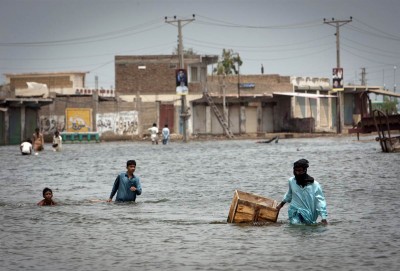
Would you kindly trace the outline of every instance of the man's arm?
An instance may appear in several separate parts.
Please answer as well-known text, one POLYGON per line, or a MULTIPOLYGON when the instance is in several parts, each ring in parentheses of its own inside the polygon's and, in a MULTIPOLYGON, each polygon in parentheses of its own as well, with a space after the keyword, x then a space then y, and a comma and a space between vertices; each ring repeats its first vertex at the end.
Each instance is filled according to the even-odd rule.
POLYGON ((286 202, 282 201, 276 208, 278 211, 283 207, 286 202))
POLYGON ((131 189, 131 191, 136 192, 137 195, 140 195, 142 193, 142 189, 141 185, 140 180, 137 176, 136 179, 136 186, 132 186, 131 189))
POLYGON ((315 194, 317 202, 317 210, 322 219, 321 222, 326 225, 327 223, 328 225, 327 219, 328 213, 327 215, 327 210, 326 206, 327 206, 324 194, 323 193, 322 188, 319 186, 318 186, 315 194))
POLYGON ((289 202, 290 203, 292 199, 292 191, 290 183, 290 180, 288 183, 288 189, 284 196, 282 201, 281 202, 276 208, 278 210, 279 210, 283 207, 286 202, 289 202))
POLYGON ((109 199, 108 198, 107 202, 111 202, 112 200, 112 199, 117 191, 119 186, 120 179, 120 175, 118 175, 114 183, 109 199))

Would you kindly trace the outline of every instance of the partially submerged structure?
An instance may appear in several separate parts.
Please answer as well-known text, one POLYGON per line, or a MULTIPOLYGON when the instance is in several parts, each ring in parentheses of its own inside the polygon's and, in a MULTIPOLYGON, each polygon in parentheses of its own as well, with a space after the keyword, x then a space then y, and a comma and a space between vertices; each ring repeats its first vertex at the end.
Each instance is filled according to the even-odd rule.
POLYGON ((115 56, 115 81, 116 89, 86 89, 85 84, 87 72, 33 73, 21 74, 6 74, 7 87, 0 99, 0 135, 0 144, 15 144, 39 126, 47 138, 56 131, 74 133, 78 132, 97 133, 103 138, 117 139, 122 138, 142 137, 147 134, 147 129, 155 122, 160 128, 167 124, 173 134, 183 134, 183 120, 187 120, 187 129, 190 135, 225 135, 231 138, 243 134, 263 135, 267 133, 282 133, 286 132, 309 133, 319 132, 336 133, 338 124, 355 128, 366 117, 363 112, 369 93, 383 93, 380 87, 348 86, 344 87, 344 101, 341 116, 337 111, 337 93, 333 92, 328 78, 284 76, 275 74, 243 75, 239 74, 222 76, 207 73, 218 61, 218 55, 185 55, 184 67, 187 72, 188 92, 184 96, 187 102, 187 110, 183 113, 182 96, 176 89, 176 72, 179 67, 179 57, 175 55, 140 55, 138 56, 115 56), (8 112, 13 112, 18 105, 24 105, 24 112, 11 114, 22 121, 32 123, 21 131, 10 129, 8 112), (12 134, 19 139, 6 140, 12 134))
POLYGON ((10 84, 0 86, 0 145, 8 145, 19 144, 27 138, 31 138, 34 131, 38 126, 39 114, 41 107, 52 103, 53 99, 47 97, 46 93, 42 93, 41 95, 29 96, 20 96, 10 89, 10 84))
POLYGON ((358 139, 360 134, 365 134, 375 132, 377 133, 376 141, 380 143, 381 148, 383 152, 395 152, 400 151, 400 135, 397 135, 393 132, 397 131, 400 134, 400 114, 390 114, 381 110, 373 109, 371 100, 369 96, 370 93, 391 97, 395 99, 400 98, 400 94, 388 91, 384 91, 378 88, 369 87, 365 90, 361 90, 357 87, 347 87, 345 90, 345 95, 352 95, 354 105, 352 108, 355 118, 353 118, 353 128, 349 129, 349 133, 356 133, 358 139))

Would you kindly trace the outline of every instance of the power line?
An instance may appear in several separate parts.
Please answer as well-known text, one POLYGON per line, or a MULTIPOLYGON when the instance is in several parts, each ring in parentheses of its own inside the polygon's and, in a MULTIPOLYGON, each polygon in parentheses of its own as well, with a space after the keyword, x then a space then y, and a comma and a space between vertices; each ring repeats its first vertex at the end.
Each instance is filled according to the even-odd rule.
POLYGON ((203 18, 210 21, 197 20, 195 24, 200 24, 216 26, 224 27, 237 28, 258 29, 291 29, 306 28, 319 26, 321 25, 319 21, 320 20, 315 20, 297 23, 285 25, 265 26, 247 25, 234 23, 232 22, 228 22, 217 19, 210 18, 205 16, 197 15, 197 17, 203 18))
POLYGON ((91 43, 101 41, 117 39, 119 38, 146 32, 162 27, 164 25, 160 24, 155 25, 154 23, 144 23, 137 26, 127 28, 110 32, 94 35, 84 37, 80 37, 68 39, 58 40, 39 41, 19 42, 0 42, 0 46, 11 47, 25 47, 48 46, 71 45, 80 44, 91 43), (144 25, 145 29, 141 29, 144 25))
MULTIPOLYGON (((384 31, 375 27, 365 23, 355 18, 354 17, 354 21, 355 21, 367 27, 368 29, 369 30, 371 29, 376 31, 378 33, 373 35, 377 35, 381 37, 385 37, 389 39, 400 40, 400 36, 398 35, 394 35, 384 31)), ((359 28, 352 26, 349 28, 359 29, 359 28)), ((367 32, 372 33, 374 33, 370 31, 364 30, 363 31, 363 32, 367 32)))
POLYGON ((385 35, 383 34, 385 33, 376 33, 363 29, 353 26, 349 26, 351 27, 347 27, 350 29, 357 32, 373 36, 380 38, 388 39, 389 40, 400 41, 400 37, 396 37, 385 35))
POLYGON ((319 46, 323 45, 327 45, 329 43, 320 44, 316 44, 317 41, 325 40, 326 39, 331 36, 331 35, 316 39, 312 40, 302 41, 296 42, 294 45, 292 41, 284 44, 269 45, 257 46, 244 46, 236 45, 231 43, 227 44, 218 43, 206 41, 202 41, 190 38, 186 38, 186 40, 190 42, 190 44, 192 44, 204 47, 215 48, 217 49, 229 47, 233 47, 237 49, 244 50, 249 49, 247 50, 258 49, 263 49, 271 51, 272 50, 280 51, 291 50, 297 50, 307 48, 311 48, 309 49, 321 47, 319 46), (314 46, 310 47, 298 47, 306 44, 311 44, 314 46), (283 47, 291 47, 294 49, 286 49, 283 47), (214 46, 209 46, 211 45, 216 45, 214 46), (217 46, 219 47, 214 47, 217 46))
POLYGON ((399 55, 393 54, 385 54, 385 53, 378 50, 374 52, 367 50, 363 48, 357 47, 352 46, 345 43, 342 43, 343 47, 347 47, 348 48, 353 49, 358 52, 362 52, 366 53, 375 57, 378 55, 384 57, 393 59, 394 58, 400 57, 399 55))
POLYGON ((385 52, 392 55, 397 57, 399 55, 398 52, 396 52, 385 50, 381 48, 377 48, 375 47, 369 46, 363 43, 350 39, 343 37, 342 38, 343 40, 348 41, 352 43, 354 43, 360 46, 374 50, 374 53, 372 54, 376 54, 376 52, 385 52))
POLYGON ((273 49, 267 49, 267 48, 255 50, 256 49, 244 49, 240 47, 237 47, 233 45, 228 45, 215 47, 190 42, 186 43, 192 46, 196 46, 221 50, 222 48, 226 48, 229 47, 233 49, 235 49, 235 51, 248 52, 254 52, 254 53, 258 52, 267 53, 282 52, 284 53, 293 52, 293 51, 298 53, 298 52, 310 50, 314 50, 323 48, 332 47, 332 43, 328 43, 312 46, 302 47, 282 48, 277 47, 273 49))
POLYGON ((93 58, 107 56, 113 56, 126 53, 133 52, 131 51, 137 52, 142 50, 146 50, 155 48, 160 47, 164 48, 165 46, 170 45, 172 46, 175 42, 174 43, 170 42, 166 43, 163 43, 152 46, 148 46, 132 50, 128 50, 124 51, 109 53, 93 55, 85 55, 66 57, 61 57, 41 58, 0 58, 0 60, 9 61, 44 61, 65 60, 73 60, 87 58, 93 58))
POLYGON ((342 48, 342 50, 352 55, 360 58, 371 62, 374 63, 385 65, 389 65, 389 63, 378 61, 377 62, 376 58, 370 58, 359 55, 351 51, 344 48, 342 48))

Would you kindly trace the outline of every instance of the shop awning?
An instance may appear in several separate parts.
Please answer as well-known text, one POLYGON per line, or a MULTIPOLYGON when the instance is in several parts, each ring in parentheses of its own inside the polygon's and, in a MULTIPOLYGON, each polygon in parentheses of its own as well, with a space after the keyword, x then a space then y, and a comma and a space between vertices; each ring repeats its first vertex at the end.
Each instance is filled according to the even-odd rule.
POLYGON ((345 86, 344 89, 344 93, 364 93, 362 92, 370 93, 374 93, 374 94, 387 96, 396 97, 400 98, 400 93, 393 92, 388 90, 385 90, 378 86, 345 86))
POLYGON ((392 91, 378 90, 368 90, 370 89, 366 90, 366 92, 371 93, 382 95, 394 97, 396 97, 400 98, 400 93, 390 92, 392 91))
MULTIPOLYGON (((6 99, 1 99, 0 102, 1 108, 14 107, 20 107, 24 106, 31 107, 39 107, 54 103, 53 102, 53 99, 49 98, 4 98, 6 99)), ((3 108, 2 111, 4 110, 3 108)))
POLYGON ((336 95, 332 95, 314 94, 308 93, 290 92, 273 92, 274 97, 276 95, 288 96, 297 97, 311 98, 315 99, 320 98, 337 98, 337 96, 336 95))

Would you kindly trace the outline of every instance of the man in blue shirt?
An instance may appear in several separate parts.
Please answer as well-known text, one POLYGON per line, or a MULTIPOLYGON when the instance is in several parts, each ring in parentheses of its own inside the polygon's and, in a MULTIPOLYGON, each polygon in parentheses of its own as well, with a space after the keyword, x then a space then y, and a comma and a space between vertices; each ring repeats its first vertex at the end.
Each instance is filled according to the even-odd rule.
POLYGON ((288 211, 289 220, 291 224, 316 224, 318 216, 321 216, 323 224, 327 224, 327 218, 326 201, 320 184, 307 174, 307 169, 309 166, 309 162, 305 159, 300 159, 294 163, 293 171, 294 177, 289 178, 289 187, 281 203, 276 207, 279 211, 287 201, 290 205, 288 211))
POLYGON ((136 167, 136 160, 127 160, 127 171, 119 174, 116 179, 113 186, 110 196, 107 202, 111 202, 113 197, 117 193, 116 197, 116 201, 136 201, 136 196, 142 194, 142 189, 139 177, 136 177, 134 174, 136 167))

